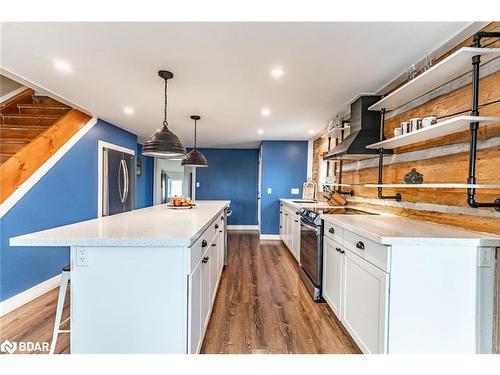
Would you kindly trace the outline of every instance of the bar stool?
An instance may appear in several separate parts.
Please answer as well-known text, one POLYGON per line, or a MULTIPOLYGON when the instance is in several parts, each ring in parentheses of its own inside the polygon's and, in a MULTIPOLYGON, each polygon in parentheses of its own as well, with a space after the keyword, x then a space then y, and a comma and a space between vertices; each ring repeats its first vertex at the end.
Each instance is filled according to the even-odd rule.
POLYGON ((70 265, 67 265, 62 268, 61 280, 58 298, 55 320, 54 324, 53 335, 51 344, 50 349, 50 354, 54 354, 59 333, 69 333, 71 330, 61 330, 60 326, 67 322, 71 318, 69 317, 62 322, 61 321, 64 305, 67 287, 70 281, 70 265))

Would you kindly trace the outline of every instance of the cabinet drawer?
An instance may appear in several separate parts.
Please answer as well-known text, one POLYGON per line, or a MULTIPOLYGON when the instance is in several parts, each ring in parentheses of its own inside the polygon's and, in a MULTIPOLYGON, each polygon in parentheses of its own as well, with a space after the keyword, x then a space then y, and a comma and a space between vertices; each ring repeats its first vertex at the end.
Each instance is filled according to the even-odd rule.
POLYGON ((221 223, 219 215, 215 220, 211 222, 207 228, 199 238, 195 242, 190 249, 190 262, 191 260, 190 271, 192 272, 199 261, 203 254, 211 243, 218 230, 224 226, 221 223), (217 224, 218 229, 214 228, 217 224))
POLYGON ((343 246, 384 271, 389 272, 390 270, 390 247, 388 246, 382 245, 350 231, 344 229, 343 238, 343 246))
POLYGON ((325 221, 324 224, 324 235, 335 241, 341 245, 343 244, 343 237, 344 229, 334 224, 325 221))

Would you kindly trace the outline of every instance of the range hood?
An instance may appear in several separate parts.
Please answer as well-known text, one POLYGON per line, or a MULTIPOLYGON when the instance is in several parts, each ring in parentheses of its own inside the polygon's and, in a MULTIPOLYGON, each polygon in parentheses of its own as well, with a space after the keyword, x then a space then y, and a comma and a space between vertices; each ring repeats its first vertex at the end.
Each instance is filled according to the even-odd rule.
POLYGON ((324 156, 323 160, 359 160, 374 157, 378 155, 378 150, 374 149, 367 149, 366 146, 379 141, 380 136, 381 114, 377 111, 368 111, 369 107, 381 99, 381 96, 373 95, 365 95, 359 97, 351 104, 350 117, 350 134, 335 147, 324 156))

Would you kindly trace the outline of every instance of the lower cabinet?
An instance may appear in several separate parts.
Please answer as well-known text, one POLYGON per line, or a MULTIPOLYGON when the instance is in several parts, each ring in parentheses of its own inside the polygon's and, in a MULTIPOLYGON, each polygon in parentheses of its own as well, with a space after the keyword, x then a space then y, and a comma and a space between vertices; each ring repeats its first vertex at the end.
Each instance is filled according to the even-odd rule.
POLYGON ((388 274, 346 249, 344 260, 344 278, 343 299, 344 301, 341 321, 363 352, 368 353, 386 353, 387 349, 387 333, 388 283, 388 274))
POLYGON ((341 246, 334 241, 325 236, 323 244, 323 297, 327 302, 339 320, 342 319, 341 313, 342 309, 342 296, 344 265, 344 258, 341 246))
POLYGON ((323 250, 323 297, 337 317, 363 352, 378 354, 387 353, 387 349, 389 280, 389 274, 385 272, 328 237, 324 235, 323 250))
POLYGON ((200 351, 206 329, 207 328, 220 279, 224 264, 224 236, 222 232, 217 232, 210 244, 207 244, 200 260, 189 277, 189 330, 189 339, 188 352, 194 354, 200 351))
POLYGON ((280 236, 282 240, 299 263, 300 259, 300 218, 295 208, 282 204, 280 206, 280 236))

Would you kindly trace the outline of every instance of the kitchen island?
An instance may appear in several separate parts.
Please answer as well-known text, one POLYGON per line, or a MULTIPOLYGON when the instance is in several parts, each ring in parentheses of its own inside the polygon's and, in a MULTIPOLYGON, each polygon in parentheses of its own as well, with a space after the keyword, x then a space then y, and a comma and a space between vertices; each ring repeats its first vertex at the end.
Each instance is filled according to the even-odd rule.
POLYGON ((225 261, 226 239, 226 212, 230 201, 197 201, 197 206, 191 209, 169 209, 164 205, 137 210, 16 237, 10 239, 11 246, 69 246, 71 257, 71 353, 198 353, 201 347, 225 261))

